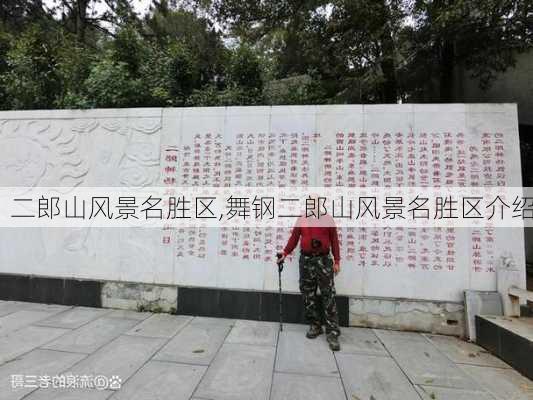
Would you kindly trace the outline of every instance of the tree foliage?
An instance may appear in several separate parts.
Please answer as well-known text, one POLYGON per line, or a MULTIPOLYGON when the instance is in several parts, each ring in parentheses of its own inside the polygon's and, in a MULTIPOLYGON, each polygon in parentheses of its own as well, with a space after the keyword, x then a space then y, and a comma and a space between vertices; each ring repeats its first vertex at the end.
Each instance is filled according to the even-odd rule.
POLYGON ((57 63, 57 47, 49 45, 51 41, 42 39, 53 35, 34 24, 30 29, 26 30, 14 43, 5 56, 5 63, 8 69, 2 76, 2 84, 7 99, 15 109, 27 109, 52 108, 60 90, 60 86, 57 63))
POLYGON ((147 15, 137 15, 131 0, 4 0, 0 4, 0 109, 222 105, 360 103, 411 101, 461 101, 457 87, 462 74, 470 75, 485 90, 499 74, 514 64, 516 55, 533 47, 533 2, 526 0, 167 0, 154 0, 147 15))
MULTIPOLYGON (((412 16, 415 22, 408 35, 410 48, 412 55, 408 70, 413 73, 416 81, 436 85, 437 90, 430 91, 435 99, 441 99, 445 101, 452 101, 457 67, 466 68, 472 77, 479 79, 480 85, 484 89, 488 88, 498 74, 514 64, 516 55, 531 48, 533 41, 533 2, 525 0, 416 0, 412 7, 412 16)), ((427 89, 423 84, 419 85, 419 90, 427 89)))

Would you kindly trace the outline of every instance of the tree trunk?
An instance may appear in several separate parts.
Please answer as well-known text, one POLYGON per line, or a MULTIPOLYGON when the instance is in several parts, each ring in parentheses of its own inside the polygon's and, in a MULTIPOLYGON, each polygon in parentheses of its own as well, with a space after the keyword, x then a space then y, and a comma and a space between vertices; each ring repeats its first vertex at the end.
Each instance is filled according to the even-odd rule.
POLYGON ((85 39, 86 21, 86 16, 88 5, 89 0, 77 0, 75 5, 76 19, 76 24, 75 22, 76 30, 76 35, 78 43, 84 43, 85 39))
POLYGON ((455 77, 454 71, 455 61, 455 54, 454 43, 450 40, 444 40, 441 46, 440 63, 440 101, 447 103, 453 101, 454 97, 453 95, 454 91, 455 77))
MULTIPOLYGON (((446 26, 440 42, 439 51, 439 93, 440 101, 446 103, 453 101, 453 97, 455 78, 454 74, 455 58, 455 46, 453 36, 447 32, 446 26)), ((436 0, 435 3, 437 6, 439 13, 442 13, 454 5, 455 0, 436 0)))
POLYGON ((381 60, 380 65, 384 78, 384 82, 382 86, 381 96, 384 103, 397 103, 397 93, 398 91, 397 84, 395 58, 395 49, 391 25, 391 17, 392 19, 391 11, 386 1, 384 0, 382 5, 383 9, 383 32, 381 36, 381 60))
POLYGON ((394 57, 394 47, 392 41, 390 37, 383 42, 383 58, 381 62, 381 67, 385 80, 383 84, 382 94, 383 102, 388 103, 397 103, 397 88, 396 69, 394 57))

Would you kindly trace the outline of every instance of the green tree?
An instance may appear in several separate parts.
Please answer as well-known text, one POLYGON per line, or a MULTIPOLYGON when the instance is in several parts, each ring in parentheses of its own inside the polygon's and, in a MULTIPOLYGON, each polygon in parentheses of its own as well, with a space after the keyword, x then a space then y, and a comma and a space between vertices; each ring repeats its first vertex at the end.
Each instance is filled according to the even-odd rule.
POLYGON ((143 38, 137 29, 132 25, 126 25, 118 30, 113 39, 109 43, 112 50, 111 54, 114 60, 125 64, 129 72, 133 76, 137 76, 139 72, 140 67, 144 60, 148 57, 150 44, 146 41, 143 38))
POLYGON ((58 46, 56 69, 59 77, 61 88, 61 92, 56 100, 56 107, 61 108, 87 108, 90 106, 87 99, 84 83, 91 71, 91 67, 101 54, 91 47, 79 43, 74 36, 66 32, 62 31, 60 40, 62 45, 58 46))
POLYGON ((57 49, 54 44, 53 32, 49 32, 37 25, 32 25, 16 39, 11 49, 7 52, 5 61, 8 71, 2 75, 2 84, 10 107, 14 109, 44 109, 53 108, 56 100, 61 92, 61 82, 57 70, 57 49))
POLYGON ((331 103, 421 101, 461 101, 458 77, 465 71, 479 81, 481 88, 488 88, 497 75, 514 64, 516 55, 533 47, 533 2, 522 0, 154 0, 150 13, 141 18, 133 11, 132 0, 5 0, 0 3, 0 108, 98 107, 331 103))
POLYGON ((194 106, 218 106, 241 105, 254 105, 263 103, 263 74, 260 57, 253 48, 246 44, 242 44, 231 50, 224 76, 215 84, 207 85, 201 89, 197 89, 192 92, 187 101, 187 105, 194 106))
POLYGON ((408 88, 415 96, 431 101, 462 101, 453 95, 457 84, 457 67, 464 67, 470 72, 471 76, 479 79, 482 88, 487 88, 499 73, 514 65, 516 54, 532 48, 533 42, 533 2, 524 0, 416 0, 412 10, 412 15, 415 23, 407 37, 411 50, 410 62, 408 66, 406 82, 411 82, 408 88))
POLYGON ((257 45, 266 52, 270 52, 277 60, 277 78, 283 78, 290 75, 306 74, 308 69, 309 35, 313 29, 313 16, 322 8, 328 5, 330 1, 318 0, 274 0, 270 1, 254 0, 215 0, 208 2, 200 0, 198 4, 209 9, 215 19, 234 35, 244 41, 257 45))
POLYGON ((136 15, 129 0, 53 0, 49 13, 54 15, 59 14, 61 23, 64 29, 68 32, 74 34, 79 43, 94 43, 98 38, 98 34, 102 33, 107 36, 112 36, 115 28, 134 23, 137 19, 136 15))
POLYGON ((144 35, 158 43, 162 47, 170 46, 179 58, 187 58, 189 63, 194 65, 198 72, 198 81, 194 84, 195 89, 205 85, 216 84, 217 80, 223 75, 225 65, 228 59, 228 52, 223 43, 221 35, 208 19, 197 16, 194 12, 183 9, 172 9, 167 1, 155 1, 153 6, 152 13, 144 19, 144 35))
POLYGON ((397 77, 398 62, 401 57, 399 39, 406 15, 403 2, 399 0, 337 0, 331 3, 330 15, 322 17, 321 23, 323 35, 330 40, 325 40, 321 45, 319 41, 314 45, 322 49, 323 55, 321 63, 326 66, 321 69, 329 81, 338 82, 336 97, 343 102, 368 102, 397 103, 399 96, 399 91, 397 77))
POLYGON ((12 39, 10 35, 0 30, 0 55, 3 55, 0 58, 0 109, 8 109, 9 107, 8 97, 6 91, 6 84, 4 75, 8 72, 9 68, 7 61, 4 55, 8 53, 11 47, 12 39))
POLYGON ((142 93, 142 84, 140 80, 133 78, 128 70, 128 65, 123 62, 113 60, 113 54, 108 53, 103 59, 92 66, 90 73, 84 84, 86 95, 86 102, 90 107, 105 108, 115 108, 141 106, 143 97, 138 94, 142 93))
POLYGON ((258 54, 248 44, 242 44, 233 50, 230 57, 227 74, 230 84, 240 87, 244 89, 261 91, 263 87, 261 60, 258 54))
MULTIPOLYGON (((398 55, 398 39, 405 13, 402 0, 337 0, 331 1, 309 0, 275 0, 270 2, 235 0, 214 0, 208 4, 212 14, 236 36, 251 43, 274 59, 270 63, 276 67, 272 78, 277 80, 298 76, 311 76, 319 81, 314 87, 324 96, 323 102, 369 101, 394 102, 398 100, 398 88, 396 70, 398 55)), ((200 1, 204 6, 206 1, 200 1)))
POLYGON ((0 3, 0 30, 13 33, 25 30, 29 24, 36 24, 34 23, 47 24, 54 20, 53 19, 48 9, 43 5, 43 0, 2 0, 0 3))
POLYGON ((291 105, 314 104, 321 104, 325 102, 326 97, 321 84, 320 80, 308 74, 268 81, 263 92, 264 103, 271 105, 291 105))
POLYGON ((143 87, 143 92, 145 95, 143 106, 150 107, 156 107, 175 106, 179 105, 182 99, 175 96, 172 89, 172 58, 168 49, 157 46, 148 46, 146 50, 146 57, 141 64, 139 70, 140 81, 143 87))

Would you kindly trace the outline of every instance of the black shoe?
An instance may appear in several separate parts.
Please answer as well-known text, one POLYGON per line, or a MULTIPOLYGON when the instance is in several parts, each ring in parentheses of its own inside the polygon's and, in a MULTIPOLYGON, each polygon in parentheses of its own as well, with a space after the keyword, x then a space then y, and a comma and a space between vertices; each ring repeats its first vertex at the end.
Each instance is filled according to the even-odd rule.
POLYGON ((311 339, 315 338, 321 334, 323 333, 322 327, 317 325, 311 325, 309 329, 306 334, 306 337, 311 339))
POLYGON ((334 351, 339 351, 340 349, 340 345, 338 339, 338 334, 334 332, 332 332, 327 335, 327 341, 331 350, 334 351))

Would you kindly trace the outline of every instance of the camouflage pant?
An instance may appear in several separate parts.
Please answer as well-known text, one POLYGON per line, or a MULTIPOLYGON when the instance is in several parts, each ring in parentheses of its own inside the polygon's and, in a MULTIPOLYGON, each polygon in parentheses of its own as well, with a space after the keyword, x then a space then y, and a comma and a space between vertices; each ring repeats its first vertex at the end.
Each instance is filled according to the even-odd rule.
POLYGON ((317 303, 317 287, 320 289, 322 306, 327 333, 334 331, 340 335, 337 310, 335 298, 336 293, 334 283, 333 260, 329 255, 323 256, 308 256, 301 254, 299 262, 300 281, 299 279, 300 289, 303 296, 305 311, 305 318, 311 324, 322 325, 322 316, 320 315, 317 303))

